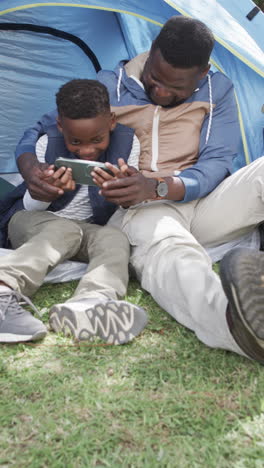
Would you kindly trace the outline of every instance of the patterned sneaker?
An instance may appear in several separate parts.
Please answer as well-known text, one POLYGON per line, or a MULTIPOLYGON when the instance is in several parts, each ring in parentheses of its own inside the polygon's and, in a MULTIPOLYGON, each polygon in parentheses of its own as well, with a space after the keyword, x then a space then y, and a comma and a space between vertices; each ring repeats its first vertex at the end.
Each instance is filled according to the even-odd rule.
POLYGON ((252 249, 240 248, 236 248, 225 255, 220 265, 220 275, 223 287, 229 302, 227 313, 227 321, 232 335, 239 346, 249 357, 263 364, 264 364, 264 253, 252 249))
POLYGON ((147 316, 144 310, 137 306, 124 301, 117 301, 113 300, 98 302, 98 299, 89 299, 75 300, 73 299, 63 304, 58 304, 53 306, 50 311, 50 326, 56 332, 62 331, 64 334, 73 336, 77 341, 88 340, 92 340, 97 336, 108 343, 117 345, 129 342, 143 330, 147 323, 147 316))
POLYGON ((16 343, 30 341, 36 341, 44 338, 47 333, 47 330, 44 324, 39 320, 35 318, 27 311, 21 307, 18 301, 22 299, 36 311, 38 311, 28 298, 17 292, 8 288, 2 287, 0 293, 0 343, 16 343))

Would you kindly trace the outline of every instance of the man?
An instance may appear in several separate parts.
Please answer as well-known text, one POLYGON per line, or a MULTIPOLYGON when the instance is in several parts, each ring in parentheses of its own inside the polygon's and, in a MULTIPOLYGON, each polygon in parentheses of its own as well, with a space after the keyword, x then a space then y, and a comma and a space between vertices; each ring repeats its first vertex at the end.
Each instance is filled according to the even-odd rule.
MULTIPOLYGON (((116 113, 119 121, 134 128, 141 145, 138 171, 128 168, 120 161, 121 170, 128 171, 129 176, 114 180, 104 179, 98 170, 95 177, 105 198, 125 208, 132 207, 125 211, 119 210, 114 217, 116 222, 126 233, 132 246, 131 262, 144 289, 148 291, 158 303, 178 321, 195 332, 198 338, 209 346, 228 349, 252 358, 264 363, 264 344, 261 332, 264 316, 260 309, 248 311, 243 302, 243 293, 239 280, 246 258, 251 258, 251 254, 243 251, 242 260, 238 260, 235 251, 228 258, 236 259, 236 273, 231 275, 233 263, 225 260, 221 272, 225 293, 220 279, 212 270, 211 262, 202 245, 210 247, 233 240, 252 231, 256 225, 263 221, 264 162, 262 158, 231 176, 232 162, 237 153, 240 136, 233 86, 229 79, 220 73, 211 73, 208 61, 214 42, 211 31, 199 21, 182 17, 172 17, 165 25, 153 43, 150 52, 137 57, 126 64, 121 63, 114 72, 101 71, 98 78, 108 86, 112 107, 116 113)), ((32 148, 32 130, 22 141, 17 151, 19 165, 35 198, 42 197, 45 171, 37 165, 29 172, 28 167, 34 160, 34 155, 27 152, 32 148)), ((52 116, 46 116, 33 131, 38 133, 52 116)), ((54 198, 59 188, 49 185, 49 197, 54 198)), ((257 299, 254 303, 259 303, 260 289, 256 288, 257 299)), ((251 283, 247 283, 245 291, 249 295, 251 283)))

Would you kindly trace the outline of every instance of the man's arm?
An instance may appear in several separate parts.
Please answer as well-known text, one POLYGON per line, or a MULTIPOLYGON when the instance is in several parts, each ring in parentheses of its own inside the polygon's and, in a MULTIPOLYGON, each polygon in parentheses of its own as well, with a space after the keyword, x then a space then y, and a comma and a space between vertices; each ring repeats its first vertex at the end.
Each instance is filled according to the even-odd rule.
POLYGON ((15 152, 16 161, 22 154, 26 153, 26 154, 30 153, 35 155, 35 149, 38 139, 47 132, 47 128, 51 125, 56 123, 57 114, 57 110, 54 110, 51 112, 43 115, 40 120, 31 127, 25 131, 22 137, 18 143, 15 152))
MULTIPOLYGON (((232 171, 232 164, 233 158, 237 155, 240 139, 240 133, 237 110, 232 83, 222 75, 220 79, 218 74, 216 82, 212 81, 216 104, 213 112, 210 132, 208 141, 206 143, 206 137, 209 121, 209 114, 205 119, 201 132, 199 155, 198 162, 191 167, 184 170, 176 177, 165 177, 169 190, 166 199, 182 202, 188 202, 205 196, 217 187, 232 171)), ((103 182, 101 192, 108 200, 123 206, 129 206, 155 197, 155 189, 157 184, 155 180, 147 178, 138 173, 134 175, 132 179, 125 178, 103 182)))
POLYGON ((27 185, 29 191, 33 199, 49 202, 55 199, 60 195, 63 194, 63 190, 59 187, 53 185, 53 177, 54 172, 53 168, 49 168, 48 164, 39 162, 35 153, 35 149, 37 141, 41 135, 45 134, 48 126, 56 122, 57 111, 53 111, 50 113, 45 115, 32 127, 26 130, 23 136, 19 142, 16 148, 15 154, 18 167, 27 185))
POLYGON ((197 161, 193 166, 182 171, 179 176, 185 186, 185 194, 183 202, 188 202, 205 196, 213 190, 232 172, 233 164, 233 160, 237 155, 241 137, 238 116, 237 104, 236 104, 233 86, 230 80, 222 75, 216 73, 216 77, 212 79, 212 85, 213 95, 217 96, 215 100, 216 104, 212 114, 212 118, 211 127, 207 144, 206 139, 209 121, 209 115, 207 115, 201 130, 199 153, 199 157, 197 161))
MULTIPOLYGON (((96 167, 92 173, 94 182, 101 188, 100 193, 109 201, 118 205, 125 207, 125 208, 148 200, 154 200, 156 196, 157 179, 153 178, 147 178, 136 169, 133 167, 127 165, 124 160, 120 158, 118 161, 119 169, 107 162, 104 164, 111 170, 114 175, 114 177, 108 174, 100 168, 96 167)), ((165 199, 179 201, 184 198, 185 188, 179 177, 163 177, 168 186, 168 193, 165 199)))

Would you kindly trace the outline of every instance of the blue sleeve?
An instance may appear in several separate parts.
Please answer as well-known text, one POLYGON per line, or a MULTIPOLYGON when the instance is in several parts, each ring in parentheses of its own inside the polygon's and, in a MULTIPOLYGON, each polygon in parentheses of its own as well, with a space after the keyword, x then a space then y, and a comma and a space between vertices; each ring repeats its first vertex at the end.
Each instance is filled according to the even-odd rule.
POLYGON ((185 196, 182 202, 188 202, 205 196, 217 187, 232 171, 232 163, 234 158, 237 154, 240 140, 240 131, 238 117, 238 112, 232 83, 228 80, 228 87, 225 83, 217 82, 219 96, 215 101, 215 106, 213 110, 211 128, 209 138, 206 145, 206 136, 209 120, 209 113, 205 119, 201 131, 199 154, 198 160, 193 166, 182 171, 179 176, 185 186, 185 196), (221 90, 225 88, 224 92, 221 90))
POLYGON ((15 153, 16 161, 21 154, 28 152, 35 154, 35 148, 37 141, 39 137, 47 132, 47 127, 48 127, 56 122, 57 114, 57 109, 49 113, 44 114, 41 118, 36 124, 25 131, 16 148, 15 153))

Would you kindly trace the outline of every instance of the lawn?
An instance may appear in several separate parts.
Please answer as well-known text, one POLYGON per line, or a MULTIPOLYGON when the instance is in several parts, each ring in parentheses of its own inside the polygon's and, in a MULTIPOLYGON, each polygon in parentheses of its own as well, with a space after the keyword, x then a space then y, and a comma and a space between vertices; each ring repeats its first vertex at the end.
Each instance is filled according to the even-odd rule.
MULTIPOLYGON (((180 326, 155 304, 148 294, 142 291, 136 282, 131 282, 127 299, 145 307, 149 315, 149 322, 145 331, 130 344, 119 346, 85 343, 78 345, 69 339, 52 333, 40 344, 2 345, 0 363, 1 400, 0 413, 0 467, 53 467, 57 468, 102 467, 153 468, 157 467, 260 468, 264 466, 264 368, 258 364, 231 353, 207 348, 196 339, 193 333, 180 326)), ((63 301, 71 295, 76 282, 57 285, 44 285, 34 297, 35 304, 46 311, 52 303, 63 301)), ((47 322, 47 312, 43 318, 47 322)))

